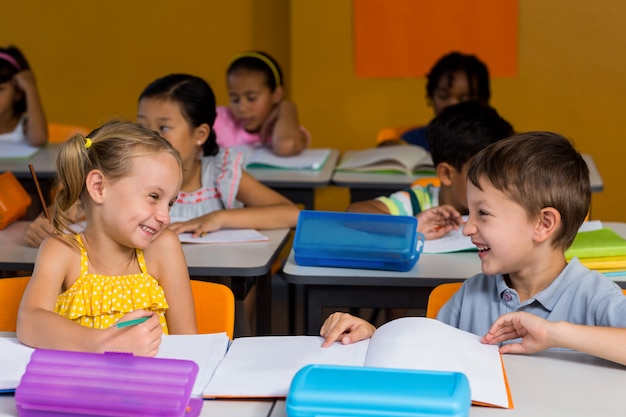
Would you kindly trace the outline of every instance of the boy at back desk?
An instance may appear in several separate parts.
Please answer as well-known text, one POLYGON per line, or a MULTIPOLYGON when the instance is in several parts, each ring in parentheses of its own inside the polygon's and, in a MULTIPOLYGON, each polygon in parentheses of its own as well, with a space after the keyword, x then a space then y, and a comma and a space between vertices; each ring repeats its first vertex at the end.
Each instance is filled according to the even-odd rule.
MULTIPOLYGON (((564 252, 571 244, 588 211, 591 196, 588 167, 582 157, 565 137, 549 132, 527 132, 492 144, 479 153, 470 161, 467 171, 467 191, 469 218, 462 231, 478 249, 482 272, 468 279, 459 290, 440 310, 437 319, 463 330, 482 336, 488 333, 493 322, 507 312, 526 312, 553 322, 562 321, 585 325, 613 327, 626 327, 626 299, 618 285, 598 272, 587 269, 575 258, 567 263, 564 252)), ((320 333, 325 338, 324 347, 336 340, 346 344, 369 337, 376 329, 365 321, 349 314, 335 313, 324 322, 320 333)))
POLYGON ((374 199, 352 203, 346 211, 368 213, 418 216, 418 229, 429 239, 440 237, 451 229, 440 227, 451 220, 458 224, 462 222, 460 215, 467 214, 466 191, 466 175, 468 162, 476 153, 490 144, 514 134, 511 124, 501 117, 495 109, 479 101, 468 101, 446 107, 428 126, 427 133, 433 161, 440 186, 432 184, 425 186, 415 184, 404 190, 374 199), (427 210, 437 206, 441 208, 434 210, 427 210), (435 221, 437 216, 441 217, 440 222, 435 221))

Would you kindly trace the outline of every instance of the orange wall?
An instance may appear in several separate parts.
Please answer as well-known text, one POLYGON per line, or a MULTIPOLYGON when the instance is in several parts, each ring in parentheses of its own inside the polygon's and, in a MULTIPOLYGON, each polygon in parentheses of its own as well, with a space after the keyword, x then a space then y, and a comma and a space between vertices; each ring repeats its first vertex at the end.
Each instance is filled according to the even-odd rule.
MULTIPOLYGON (((312 132, 315 145, 346 149, 372 146, 377 129, 382 127, 427 122, 433 114, 424 101, 425 79, 357 79, 354 75, 352 48, 353 44, 352 5, 351 0, 235 0, 225 1, 187 0, 168 2, 140 0, 134 1, 81 2, 76 0, 46 2, 24 0, 5 2, 0 19, 0 45, 15 43, 23 49, 35 70, 49 121, 78 123, 92 127, 112 117, 134 118, 138 93, 154 78, 173 72, 188 72, 205 77, 214 88, 219 104, 227 103, 224 70, 233 55, 245 49, 264 49, 276 56, 286 73, 287 91, 298 105, 301 120, 312 132)), ((626 192, 622 164, 626 150, 626 119, 621 114, 626 87, 623 71, 626 66, 626 26, 626 3, 609 0, 590 2, 524 0, 519 2, 519 68, 518 77, 492 80, 493 104, 519 130, 554 130, 571 138, 580 150, 592 155, 604 180, 605 191, 593 196, 593 218, 626 222, 626 214, 621 209, 626 192)), ((318 208, 343 209, 348 200, 346 190, 330 188, 318 191, 318 208)))
MULTIPOLYGON (((588 2, 525 0, 519 2, 519 68, 517 77, 492 80, 493 104, 518 130, 554 130, 572 139, 579 150, 592 155, 604 181, 605 191, 593 196, 592 217, 608 221, 626 221, 626 213, 623 209, 626 192, 623 164, 626 154, 626 118, 622 115, 626 86, 624 70, 626 66, 626 24, 626 3, 607 0, 588 2)), ((425 79, 359 79, 354 76, 352 48, 353 44, 352 1, 321 0, 310 2, 291 0, 291 46, 292 94, 299 107, 302 121, 311 130, 316 146, 329 146, 345 149, 373 146, 376 131, 381 127, 426 122, 432 117, 432 109, 427 107, 424 99, 425 79)), ((338 190, 320 193, 329 203, 345 197, 338 190)))
POLYGON ((135 118, 137 97, 145 86, 156 78, 174 72, 186 72, 203 77, 214 87, 219 104, 226 104, 225 70, 230 60, 235 54, 248 49, 263 49, 273 55, 288 68, 289 41, 288 32, 289 2, 285 0, 233 0, 225 1, 185 0, 174 2, 140 0, 134 1, 112 0, 101 2, 95 1, 57 0, 53 2, 23 0, 4 2, 0 16, 0 45, 15 44, 23 50, 35 72, 49 121, 81 124, 94 127, 112 117, 135 118))

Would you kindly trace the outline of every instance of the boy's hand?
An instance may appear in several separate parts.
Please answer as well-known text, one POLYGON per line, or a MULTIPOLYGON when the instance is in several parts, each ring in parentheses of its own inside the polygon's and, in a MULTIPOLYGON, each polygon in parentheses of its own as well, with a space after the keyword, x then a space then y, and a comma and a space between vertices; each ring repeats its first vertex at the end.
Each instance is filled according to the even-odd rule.
POLYGON ((524 312, 514 312, 505 314, 499 317, 493 324, 489 331, 481 340, 482 343, 491 344, 513 339, 522 338, 521 343, 504 344, 500 349, 500 353, 524 353, 526 354, 535 353, 546 349, 552 347, 549 342, 549 329, 555 324, 532 314, 524 312))
POLYGON ((458 229, 464 222, 460 213, 453 207, 449 205, 442 205, 425 210, 417 214, 418 226, 418 232, 422 232, 427 240, 440 238, 450 232, 450 231, 458 229))
POLYGON ((375 330, 374 326, 368 322, 360 318, 351 315, 347 313, 336 312, 329 316, 323 324, 320 331, 320 335, 325 338, 322 347, 329 347, 334 341, 339 341, 343 344, 350 344, 371 337, 375 330))

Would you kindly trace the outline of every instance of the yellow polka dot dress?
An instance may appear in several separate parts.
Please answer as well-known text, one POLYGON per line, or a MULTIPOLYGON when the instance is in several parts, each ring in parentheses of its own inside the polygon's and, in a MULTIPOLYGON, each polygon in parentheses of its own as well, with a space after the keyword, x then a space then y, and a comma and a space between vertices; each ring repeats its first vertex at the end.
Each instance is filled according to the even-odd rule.
POLYGON ((158 313, 161 325, 165 334, 168 334, 165 312, 168 308, 164 293, 157 280, 150 276, 147 270, 142 249, 136 249, 136 255, 141 273, 117 276, 108 276, 88 273, 88 259, 87 252, 79 236, 76 236, 81 247, 81 260, 80 275, 70 288, 58 296, 55 308, 55 312, 84 326, 99 329, 104 329, 110 327, 126 314, 134 310, 141 309, 158 313))

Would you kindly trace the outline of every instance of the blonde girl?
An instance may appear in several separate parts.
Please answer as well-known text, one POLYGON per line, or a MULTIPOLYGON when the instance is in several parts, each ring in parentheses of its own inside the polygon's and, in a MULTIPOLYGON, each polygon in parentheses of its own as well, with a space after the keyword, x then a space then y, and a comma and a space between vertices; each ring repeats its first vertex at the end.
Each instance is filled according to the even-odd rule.
POLYGON ((162 333, 189 334, 197 332, 191 291, 185 259, 178 238, 168 227, 170 220, 169 211, 177 196, 182 180, 180 157, 170 144, 156 134, 129 122, 114 121, 101 126, 87 138, 77 135, 62 144, 57 161, 59 191, 55 197, 52 224, 57 233, 45 239, 40 248, 33 273, 18 312, 17 335, 20 341, 32 347, 96 352, 120 351, 149 356, 157 354, 162 333), (84 229, 76 234, 68 212, 77 202, 82 206, 86 219, 84 229), (145 322, 132 326, 117 328, 118 323, 146 317, 145 322))

